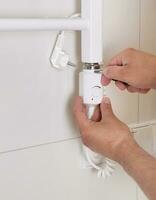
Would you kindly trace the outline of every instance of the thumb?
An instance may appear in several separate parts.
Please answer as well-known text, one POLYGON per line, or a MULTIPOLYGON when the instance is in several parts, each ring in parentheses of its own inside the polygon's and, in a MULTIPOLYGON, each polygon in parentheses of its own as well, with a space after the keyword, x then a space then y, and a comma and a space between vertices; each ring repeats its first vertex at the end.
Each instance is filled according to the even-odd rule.
POLYGON ((127 78, 128 72, 128 67, 126 66, 111 66, 107 67, 105 70, 104 68, 103 74, 109 79, 116 80, 122 82, 126 82, 124 83, 128 82, 127 78))
POLYGON ((81 97, 77 97, 75 100, 73 110, 75 118, 77 124, 80 129, 81 130, 82 130, 89 125, 89 121, 87 117, 87 113, 86 108, 83 104, 82 98, 81 97))
POLYGON ((112 108, 110 99, 108 97, 104 97, 102 102, 101 105, 101 110, 102 120, 105 120, 107 118, 115 116, 114 115, 112 108))

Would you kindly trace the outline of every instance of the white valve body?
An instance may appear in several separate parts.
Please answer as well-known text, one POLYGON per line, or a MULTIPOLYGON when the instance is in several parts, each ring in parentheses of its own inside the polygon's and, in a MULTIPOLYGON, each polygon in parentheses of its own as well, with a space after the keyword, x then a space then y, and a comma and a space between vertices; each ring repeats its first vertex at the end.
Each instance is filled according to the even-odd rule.
POLYGON ((101 73, 97 72, 94 70, 90 70, 84 69, 80 74, 80 96, 84 97, 83 98, 83 103, 87 105, 97 105, 101 104, 104 93, 103 87, 101 83, 101 73))

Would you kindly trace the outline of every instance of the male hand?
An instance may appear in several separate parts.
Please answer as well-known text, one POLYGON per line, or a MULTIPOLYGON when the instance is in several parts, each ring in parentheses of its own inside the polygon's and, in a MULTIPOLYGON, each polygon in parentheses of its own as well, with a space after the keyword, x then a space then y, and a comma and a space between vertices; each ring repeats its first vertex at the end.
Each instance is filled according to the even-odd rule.
POLYGON ((85 105, 83 105, 82 99, 81 97, 77 97, 75 101, 74 108, 74 113, 76 121, 81 133, 84 144, 94 151, 103 155, 118 162, 122 161, 124 154, 125 156, 125 151, 131 150, 135 144, 136 146, 136 144, 130 131, 128 127, 118 119, 117 118, 113 113, 111 105, 109 98, 105 97, 100 107, 96 110, 92 119, 93 120, 89 120, 87 117, 86 109, 85 105))
POLYGON ((111 60, 106 68, 103 73, 102 80, 102 84, 106 86, 107 85, 112 81, 110 80, 114 80, 116 81, 116 85, 119 89, 123 90, 127 89, 130 92, 134 92, 147 93, 151 88, 156 89, 156 56, 151 55, 134 49, 127 49, 122 52, 111 60))

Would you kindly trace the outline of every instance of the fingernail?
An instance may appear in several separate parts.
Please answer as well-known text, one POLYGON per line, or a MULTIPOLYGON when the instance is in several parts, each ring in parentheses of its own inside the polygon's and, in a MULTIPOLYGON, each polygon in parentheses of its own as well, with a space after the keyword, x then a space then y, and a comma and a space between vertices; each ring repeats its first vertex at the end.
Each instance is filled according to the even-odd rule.
POLYGON ((105 96, 103 99, 103 102, 106 104, 111 104, 111 102, 109 98, 105 96))

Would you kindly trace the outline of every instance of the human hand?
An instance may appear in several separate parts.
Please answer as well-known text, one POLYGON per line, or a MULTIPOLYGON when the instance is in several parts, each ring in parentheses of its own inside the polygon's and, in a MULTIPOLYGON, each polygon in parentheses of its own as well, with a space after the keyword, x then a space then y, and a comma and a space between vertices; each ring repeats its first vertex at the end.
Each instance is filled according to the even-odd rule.
POLYGON ((127 150, 132 148, 132 146, 136 144, 130 131, 128 127, 118 119, 117 118, 113 113, 111 105, 109 98, 105 97, 100 107, 95 112, 91 120, 90 121, 87 117, 87 111, 85 105, 83 105, 83 102, 81 97, 77 97, 75 101, 74 108, 74 113, 76 121, 81 133, 84 144, 94 151, 103 155, 120 163, 122 162, 122 158, 125 154, 125 147, 127 150))
POLYGON ((102 80, 102 84, 106 86, 107 85, 112 81, 110 80, 116 80, 116 85, 119 89, 123 90, 127 89, 130 92, 135 92, 146 93, 151 89, 156 89, 156 56, 151 55, 134 49, 127 49, 122 52, 111 60, 106 68, 103 73, 102 80))

